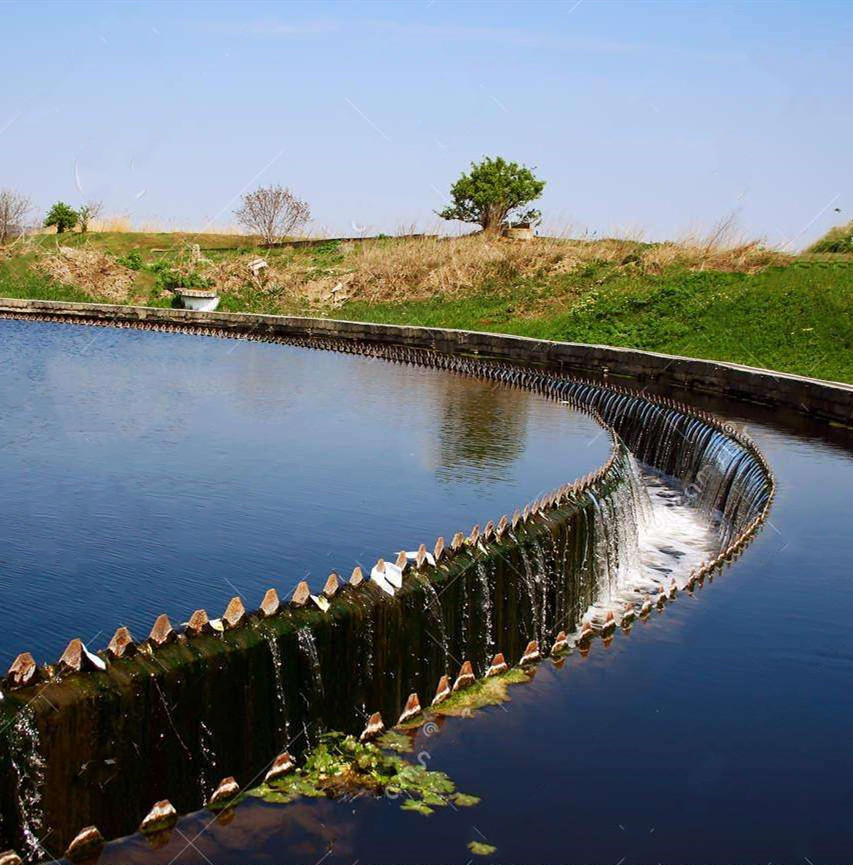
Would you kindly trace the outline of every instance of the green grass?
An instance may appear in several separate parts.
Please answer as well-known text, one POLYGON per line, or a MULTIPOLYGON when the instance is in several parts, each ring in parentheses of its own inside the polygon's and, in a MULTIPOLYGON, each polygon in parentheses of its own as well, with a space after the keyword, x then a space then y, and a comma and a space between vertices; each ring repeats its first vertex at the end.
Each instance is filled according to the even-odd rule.
MULTIPOLYGON (((319 310, 296 294, 276 295, 247 285, 222 297, 221 310, 308 315, 502 332, 542 338, 614 345, 728 361, 832 380, 853 382, 853 261, 849 255, 808 255, 755 274, 675 270, 653 277, 629 265, 593 262, 573 272, 523 280, 493 280, 460 297, 433 296, 430 300, 409 303, 351 302, 334 310, 319 310)), ((146 263, 179 256, 187 241, 196 240, 213 261, 247 251, 247 239, 228 235, 194 235, 119 233, 63 236, 63 245, 92 244, 117 257, 138 249, 146 263)), ((98 300, 73 287, 57 285, 34 269, 34 252, 0 261, 0 296, 77 301, 98 300)), ((310 278, 347 266, 346 256, 335 242, 316 247, 262 251, 267 259, 297 262, 310 278)), ((170 302, 156 286, 150 270, 140 270, 136 278, 137 295, 150 305, 168 306, 170 302)), ((55 235, 36 239, 42 247, 57 243, 55 235)))
POLYGON ((250 249, 251 239, 240 235, 174 232, 89 232, 85 234, 77 232, 67 232, 60 235, 53 234, 35 235, 34 242, 43 248, 51 248, 59 244, 72 247, 77 247, 89 244, 113 255, 125 255, 132 250, 137 250, 143 253, 152 254, 178 250, 187 244, 198 243, 203 251, 218 250, 235 250, 241 247, 250 249))
POLYGON ((460 300, 439 297, 424 303, 394 304, 351 304, 343 308, 341 317, 380 322, 494 331, 540 338, 613 345, 734 362, 832 380, 853 382, 853 264, 845 262, 796 262, 789 266, 770 268, 754 276, 710 271, 672 273, 657 277, 613 273, 610 268, 587 268, 586 275, 571 278, 573 293, 559 283, 544 287, 518 286, 479 293, 460 300))

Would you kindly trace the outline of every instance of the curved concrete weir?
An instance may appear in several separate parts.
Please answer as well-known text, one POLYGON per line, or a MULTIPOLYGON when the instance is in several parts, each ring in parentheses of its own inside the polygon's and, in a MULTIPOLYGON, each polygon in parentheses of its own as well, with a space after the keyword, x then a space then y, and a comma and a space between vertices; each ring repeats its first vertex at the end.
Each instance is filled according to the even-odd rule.
MULTIPOLYGON (((296 755, 325 728, 361 732, 372 712, 389 722, 429 702, 459 675, 483 676, 500 661, 534 663, 554 646, 584 645, 692 585, 738 554, 767 516, 775 489, 768 462, 743 432, 672 401, 572 378, 553 370, 408 346, 297 333, 216 328, 216 319, 189 324, 167 311, 150 311, 146 321, 132 311, 124 318, 89 317, 88 323, 175 330, 300 344, 317 349, 365 354, 393 362, 419 364, 532 390, 592 414, 612 439, 608 461, 586 478, 560 486, 519 511, 437 542, 430 540, 414 554, 378 564, 370 580, 357 567, 349 584, 336 577, 316 596, 302 583, 288 604, 269 591, 256 611, 236 598, 223 614, 197 611, 186 628, 175 628, 164 613, 140 643, 121 628, 105 651, 74 644, 59 665, 46 668, 20 657, 4 684, 0 795, 3 818, 0 843, 37 857, 46 832, 46 850, 60 853, 82 828, 94 825, 108 838, 132 832, 155 803, 166 799, 182 813, 204 805, 222 775, 248 781, 264 771, 283 748, 296 755), (631 550, 637 546, 638 462, 683 484, 688 502, 714 531, 714 552, 672 584, 624 581, 631 550)), ((0 315, 20 317, 29 313, 0 307, 0 315)), ((63 318, 60 313, 34 310, 36 317, 63 318)))

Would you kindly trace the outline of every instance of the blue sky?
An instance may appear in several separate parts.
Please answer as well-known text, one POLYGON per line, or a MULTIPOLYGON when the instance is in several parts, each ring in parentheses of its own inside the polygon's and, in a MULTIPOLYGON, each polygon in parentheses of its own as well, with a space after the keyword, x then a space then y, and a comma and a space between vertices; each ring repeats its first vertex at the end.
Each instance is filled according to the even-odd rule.
POLYGON ((499 154, 536 167, 548 184, 541 205, 550 229, 605 233, 626 231, 657 239, 708 226, 736 209, 744 232, 799 248, 834 224, 853 218, 853 173, 850 169, 853 134, 853 3, 687 3, 641 2, 465 3, 413 0, 405 3, 2 3, 0 7, 6 86, 0 90, 0 184, 26 192, 43 211, 55 200, 103 199, 108 213, 129 215, 137 223, 198 229, 229 224, 240 192, 260 183, 281 182, 311 202, 315 229, 334 234, 434 227, 449 186, 472 159, 499 154))

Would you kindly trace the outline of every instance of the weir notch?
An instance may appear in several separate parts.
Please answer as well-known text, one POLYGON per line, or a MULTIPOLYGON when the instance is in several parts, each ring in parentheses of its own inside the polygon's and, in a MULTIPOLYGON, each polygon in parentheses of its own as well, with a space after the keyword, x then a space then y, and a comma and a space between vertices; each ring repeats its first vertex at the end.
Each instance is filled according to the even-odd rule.
POLYGON ((154 804, 151 810, 142 821, 139 827, 139 831, 145 834, 152 834, 175 825, 178 817, 176 810, 168 800, 162 800, 154 804))
POLYGON ((91 654, 79 638, 74 638, 69 643, 58 662, 61 672, 74 673, 89 670, 104 670, 106 666, 103 660, 91 654))
POLYGON ((226 629, 233 629, 238 627, 242 624, 246 617, 246 610, 240 597, 236 596, 230 600, 222 617, 223 623, 226 629))
POLYGON ((462 665, 458 676, 453 686, 454 692, 470 687, 476 681, 471 662, 469 660, 465 660, 462 665))
POLYGON ((33 684, 39 680, 40 674, 38 667, 32 655, 28 652, 24 652, 17 656, 10 667, 7 676, 7 683, 12 687, 22 687, 33 684))
POLYGON ((568 638, 565 631, 560 631, 557 636, 551 650, 552 655, 561 653, 566 651, 569 649, 568 638))
POLYGON ((487 678, 507 672, 508 666, 502 653, 497 653, 493 658, 490 665, 485 674, 487 678))
POLYGON ((260 609, 261 615, 265 618, 269 618, 277 615, 280 610, 281 604, 277 591, 273 588, 269 588, 266 592, 261 602, 260 609))
POLYGON ((421 544, 417 550, 415 562, 417 567, 420 568, 423 566, 427 559, 427 553, 425 544, 421 544))
POLYGON ((364 730, 361 734, 359 740, 361 742, 371 741, 381 735, 385 728, 380 713, 377 712, 371 715, 364 730))
POLYGON ((77 862, 97 858, 98 854, 104 845, 104 839, 97 827, 89 826, 81 830, 70 843, 65 852, 65 858, 72 862, 77 862))
POLYGON ((133 641, 132 635, 127 627, 121 626, 116 631, 108 645, 108 651, 115 659, 119 659, 133 655, 136 651, 136 647, 133 641))
POLYGON ((443 674, 439 681, 432 705, 437 705, 447 699, 452 694, 451 690, 449 677, 443 674))
POLYGON ((336 572, 330 573, 325 582, 322 592, 327 598, 331 599, 336 595, 340 587, 340 583, 336 572))
POLYGON ((175 634, 167 614, 161 614, 156 620, 149 635, 149 640, 152 645, 159 647, 164 645, 174 639, 175 634))
POLYGON ((298 583, 294 591, 291 602, 294 606, 301 607, 306 605, 310 598, 310 590, 307 582, 303 580, 298 583))
POLYGON ((434 549, 434 553, 433 553, 436 564, 442 559, 445 553, 445 543, 443 537, 440 536, 437 540, 434 549))
POLYGON ((536 640, 531 640, 528 644, 522 657, 520 663, 523 666, 538 662, 541 658, 538 641, 536 640))
POLYGON ((211 632, 213 627, 210 624, 208 616, 205 610, 199 609, 192 614, 187 624, 186 630, 193 636, 211 632))
POLYGON ((270 782, 282 777, 292 772, 295 768, 295 764, 292 757, 287 751, 284 751, 276 757, 265 777, 265 782, 270 782))
POLYGON ((221 805, 234 799, 239 794, 240 789, 234 777, 229 776, 223 779, 212 794, 208 803, 209 806, 221 805))
POLYGON ((398 725, 402 724, 422 713, 422 710, 417 693, 411 693, 408 698, 407 701, 398 721, 398 725))

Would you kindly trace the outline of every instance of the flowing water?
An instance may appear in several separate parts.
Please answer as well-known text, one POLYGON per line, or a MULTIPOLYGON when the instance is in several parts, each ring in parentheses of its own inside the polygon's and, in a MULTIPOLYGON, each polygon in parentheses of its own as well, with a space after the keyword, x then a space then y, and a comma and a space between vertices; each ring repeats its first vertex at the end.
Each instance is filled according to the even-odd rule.
MULTIPOLYGON (((853 433, 797 422, 796 429, 758 411, 744 417, 740 407, 721 404, 713 408, 746 423, 777 473, 778 493, 769 524, 739 561, 693 595, 681 592, 675 602, 606 646, 596 643, 587 657, 575 652, 562 665, 541 664, 532 683, 515 690, 510 704, 481 712, 474 720, 450 719, 415 744, 432 769, 446 770, 462 789, 483 797, 476 809, 441 809, 427 819, 404 813, 388 800, 305 803, 289 811, 253 804, 237 809, 230 825, 206 827, 194 851, 177 835, 159 852, 134 837, 112 848, 129 862, 245 863, 316 862, 353 863, 471 862, 467 843, 478 840, 498 847, 492 861, 536 863, 590 862, 671 863, 790 862, 835 863, 850 859, 849 786, 853 763, 847 743, 853 708, 853 659, 848 626, 853 616, 853 537, 849 530, 853 481, 853 433)), ((638 535, 641 570, 621 591, 645 591, 674 577, 680 583, 692 557, 718 545, 719 526, 695 518, 696 489, 670 487, 659 474, 645 472, 643 487, 649 496, 649 514, 638 535)), ((180 824, 187 836, 208 824, 203 813, 180 824)))
MULTIPOLYGON (((680 592, 677 601, 607 644, 539 667, 532 683, 514 690, 512 703, 420 734, 420 758, 484 799, 476 809, 446 809, 429 818, 402 813, 392 801, 301 802, 283 809, 254 802, 239 807, 228 823, 211 822, 205 813, 187 816, 163 848, 153 850, 137 837, 111 845, 101 861, 144 862, 469 862, 468 841, 494 843, 498 861, 840 861, 849 843, 844 802, 851 761, 843 745, 853 700, 853 674, 844 626, 853 612, 853 593, 842 579, 853 563, 853 549, 846 526, 853 469, 848 434, 805 428, 793 433, 762 416, 749 424, 779 477, 781 493, 769 525, 743 558, 697 593, 680 592)), ((300 659, 296 673, 285 670, 290 650, 264 637, 270 735, 280 742, 282 721, 292 717, 308 744, 327 721, 353 724, 366 711, 398 707, 411 683, 428 686, 461 654, 474 660, 479 674, 497 647, 517 656, 520 640, 551 637, 562 625, 577 633, 583 616, 596 623, 673 585, 682 590, 691 571, 737 535, 767 499, 766 477, 747 451, 716 429, 671 409, 566 381, 563 396, 584 395, 620 433, 634 453, 616 464, 620 482, 595 498, 564 527, 521 540, 515 555, 482 558, 449 590, 421 592, 421 606, 396 619, 367 617, 352 635, 352 655, 337 658, 331 638, 304 628, 297 631, 293 657, 300 659), (427 623, 428 638, 407 635, 405 621, 427 623), (519 627, 504 624, 511 609, 519 627)), ((11 760, 21 778, 18 807, 27 809, 26 843, 44 830, 42 797, 45 743, 25 717, 11 760)), ((217 729, 198 727, 201 764, 194 786, 210 787, 209 770, 230 773, 237 757, 219 744, 226 716, 213 714, 217 729)), ((170 730, 176 752, 189 746, 182 720, 160 692, 161 729, 170 730)), ((449 439, 455 453, 482 454, 483 444, 467 440, 454 419, 449 439)), ((501 510, 507 510, 586 469, 555 477, 501 510)), ((514 471, 504 466, 488 483, 509 483, 514 471)), ((512 390, 507 396, 539 405, 539 399, 512 390)), ((454 472, 445 468, 433 473, 452 486, 454 472)), ((717 407, 740 423, 740 408, 717 407)), ((103 819, 122 823, 102 802, 103 819)), ((186 793, 182 810, 189 810, 195 793, 186 793)), ((592 452, 598 433, 582 442, 592 452)), ((587 419, 571 413, 573 428, 587 419)))

